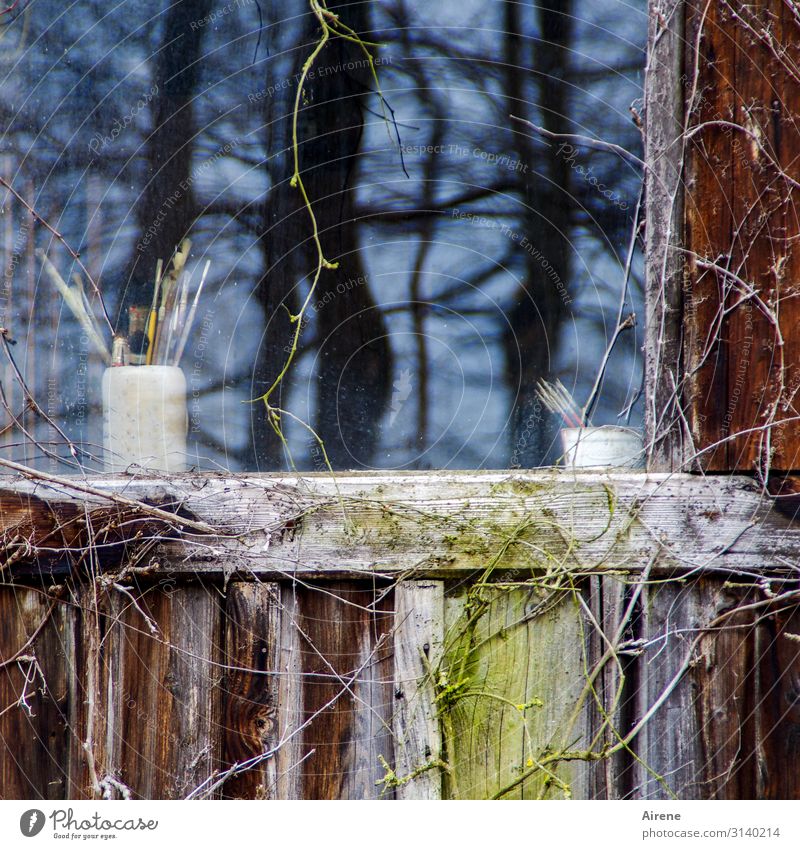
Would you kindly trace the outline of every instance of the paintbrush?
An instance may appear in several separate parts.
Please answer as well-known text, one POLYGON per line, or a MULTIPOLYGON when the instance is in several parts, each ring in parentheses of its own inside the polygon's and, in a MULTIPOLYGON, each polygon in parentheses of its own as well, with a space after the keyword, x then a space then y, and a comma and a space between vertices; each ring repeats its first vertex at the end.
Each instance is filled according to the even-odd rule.
POLYGON ((86 334, 107 365, 111 365, 111 358, 109 350, 102 337, 93 316, 86 306, 86 299, 81 286, 70 287, 63 279, 58 271, 42 250, 37 250, 36 254, 41 261, 45 270, 56 288, 61 295, 66 305, 78 321, 86 334))
POLYGON ((195 317, 200 295, 210 267, 210 260, 207 260, 204 267, 200 282, 187 318, 181 330, 181 334, 172 365, 178 366, 184 351, 192 325, 195 317))
POLYGON ((169 362, 169 355, 178 320, 179 306, 176 308, 175 303, 179 300, 177 296, 177 285, 176 283, 175 291, 176 293, 173 299, 173 303, 169 315, 169 326, 166 338, 166 343, 164 347, 163 363, 169 362))
POLYGON ((560 416, 568 427, 585 427, 583 415, 581 411, 570 394, 558 379, 553 383, 540 379, 537 384, 537 395, 549 411, 560 416))
POLYGON ((158 315, 158 299, 161 282, 163 263, 160 257, 157 261, 154 285, 154 293, 148 320, 147 333, 148 346, 147 350, 146 365, 151 365, 153 360, 154 352, 155 334, 158 315))
POLYGON ((158 321, 153 362, 157 364, 166 364, 168 359, 168 349, 170 341, 170 330, 172 326, 173 312, 180 282, 191 247, 191 241, 187 237, 173 256, 170 270, 162 282, 162 294, 161 305, 159 309, 158 321))

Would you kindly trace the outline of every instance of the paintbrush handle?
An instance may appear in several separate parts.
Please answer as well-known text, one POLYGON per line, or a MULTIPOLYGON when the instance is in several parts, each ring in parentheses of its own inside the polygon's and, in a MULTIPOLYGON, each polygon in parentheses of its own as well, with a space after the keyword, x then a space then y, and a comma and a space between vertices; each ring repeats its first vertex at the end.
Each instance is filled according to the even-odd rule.
POLYGON ((86 312, 80 292, 71 290, 57 270, 43 251, 37 251, 38 255, 42 262, 45 270, 67 306, 81 325, 84 331, 107 365, 111 365, 111 357, 107 347, 94 326, 90 315, 86 312))
POLYGON ((210 260, 207 260, 204 268, 198 288, 196 293, 187 319, 182 329, 175 356, 171 365, 178 366, 186 345, 196 313, 200 295, 204 285, 210 266, 210 260))

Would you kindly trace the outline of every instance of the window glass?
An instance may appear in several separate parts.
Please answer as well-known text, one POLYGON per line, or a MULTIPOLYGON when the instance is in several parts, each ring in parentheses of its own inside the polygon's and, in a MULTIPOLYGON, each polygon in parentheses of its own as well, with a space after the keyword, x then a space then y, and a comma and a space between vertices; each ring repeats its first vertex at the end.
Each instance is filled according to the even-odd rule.
MULTIPOLYGON (((400 1, 329 4, 340 17, 298 93, 302 68, 325 34, 308 1, 205 0, 61 3, 21 1, 0 17, 0 178, 2 269, 1 322, 12 342, 0 361, 4 411, 3 456, 62 473, 103 468, 102 381, 116 332, 126 358, 146 357, 157 266, 168 272, 174 252, 190 239, 171 314, 159 323, 161 362, 174 363, 184 337, 188 466, 231 470, 324 469, 531 467, 556 461, 561 453, 558 431, 570 419, 551 414, 536 393, 537 381, 560 379, 580 409, 586 404, 620 315, 632 325, 620 334, 590 415, 592 423, 641 425, 641 264, 638 250, 628 260, 641 187, 639 114, 646 29, 645 0, 548 0, 540 4, 400 1), (577 135, 621 146, 636 156, 625 157, 573 137, 577 135), (15 368, 41 409, 27 402, 15 368), (71 294, 59 293, 52 272, 61 276, 71 294), (207 263, 207 275, 193 314, 191 308, 207 263), (333 268, 319 268, 318 244, 333 268), (362 40, 341 37, 345 25, 362 40)), ((150 419, 139 426, 150 433, 163 423, 150 419)))

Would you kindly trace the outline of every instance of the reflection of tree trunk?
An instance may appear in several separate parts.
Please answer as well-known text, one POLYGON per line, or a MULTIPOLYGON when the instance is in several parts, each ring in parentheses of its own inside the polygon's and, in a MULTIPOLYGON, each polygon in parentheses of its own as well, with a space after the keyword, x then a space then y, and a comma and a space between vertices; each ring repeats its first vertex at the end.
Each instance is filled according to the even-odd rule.
MULTIPOLYGON (((368 67, 362 66, 353 71, 344 71, 325 77, 314 97, 316 105, 309 116, 309 137, 316 137, 308 160, 317 166, 308 176, 313 198, 331 197, 331 201, 315 205, 326 251, 335 255, 339 263, 338 271, 324 277, 320 292, 323 304, 327 294, 331 301, 317 311, 321 344, 320 354, 317 429, 324 437, 331 463, 339 468, 371 463, 379 432, 380 419, 385 407, 392 374, 390 348, 382 315, 375 306, 359 255, 356 232, 352 220, 353 200, 352 179, 363 127, 362 98, 365 89, 374 87, 368 67)), ((321 57, 321 64, 331 66, 364 59, 356 45, 337 38, 321 57)), ((347 7, 348 24, 361 33, 367 28, 366 4, 347 7)))
MULTIPOLYGON (((292 138, 291 119, 296 89, 294 85, 283 87, 283 73, 298 74, 307 55, 311 26, 311 14, 300 17, 298 3, 284 4, 276 0, 270 4, 268 15, 272 26, 291 27, 292 41, 296 45, 290 69, 287 63, 278 71, 277 59, 266 63, 265 85, 275 91, 263 101, 263 118, 268 169, 271 185, 261 209, 260 245, 264 260, 265 271, 253 294, 263 308, 265 327, 256 355, 250 392, 252 398, 259 398, 271 387, 287 359, 294 328, 288 317, 298 310, 297 284, 307 272, 304 242, 309 236, 308 214, 301 208, 299 191, 289 185, 292 169, 292 138)), ((250 456, 245 459, 245 467, 268 471, 279 469, 285 465, 284 451, 279 439, 270 426, 263 403, 254 403, 250 410, 251 433, 250 456)), ((287 390, 293 381, 291 370, 269 401, 273 406, 286 407, 287 390)), ((278 31, 273 29, 267 36, 271 43, 270 54, 280 53, 282 47, 277 43, 278 31)))
MULTIPOLYGON (((428 305, 423 301, 422 276, 435 239, 437 218, 430 214, 420 221, 417 252, 410 280, 410 305, 415 346, 418 386, 417 395, 418 399, 416 433, 411 446, 420 457, 426 450, 429 442, 430 417, 429 396, 429 370, 430 366, 425 320, 428 305)), ((438 164, 436 156, 428 156, 425 165, 420 204, 420 209, 429 210, 435 207, 438 164)), ((435 87, 424 70, 420 70, 421 84, 430 92, 434 115, 439 116, 445 114, 445 107, 434 93, 435 87)), ((442 143, 446 126, 444 120, 433 120, 429 143, 435 151, 442 143)))
MULTIPOLYGON (((521 233, 538 253, 534 259, 529 250, 524 286, 510 312, 510 327, 505 340, 509 384, 516 399, 512 420, 512 462, 522 466, 535 466, 552 459, 552 453, 548 454, 547 414, 541 410, 535 395, 536 380, 550 372, 559 344, 560 328, 567 315, 566 299, 561 295, 554 273, 567 286, 570 254, 569 237, 570 209, 569 166, 564 157, 556 155, 556 148, 541 152, 523 132, 515 134, 516 150, 522 161, 530 166, 525 174, 518 171, 525 208, 521 233)), ((535 43, 533 69, 537 83, 540 123, 553 133, 568 132, 566 71, 571 33, 572 0, 544 0, 537 5, 540 38, 535 43)), ((506 3, 506 59, 508 70, 506 82, 509 111, 524 116, 525 97, 521 84, 525 65, 518 4, 506 3)))
POLYGON ((137 202, 136 215, 139 232, 131 261, 125 277, 126 291, 122 301, 124 306, 131 304, 150 304, 156 261, 160 258, 167 262, 177 246, 187 234, 195 218, 193 195, 189 180, 191 168, 191 143, 196 132, 192 106, 201 60, 202 27, 191 28, 190 24, 206 16, 211 8, 211 0, 189 0, 171 5, 165 15, 165 26, 161 49, 158 54, 153 86, 158 88, 151 104, 153 131, 147 141, 145 187, 137 202))
MULTIPOLYGON (((365 58, 356 45, 341 39, 332 39, 317 59, 315 75, 307 84, 298 128, 301 173, 315 214, 326 259, 340 263, 337 271, 323 270, 312 302, 319 342, 316 430, 323 438, 330 461, 336 469, 371 462, 391 379, 390 353, 383 318, 374 304, 359 256, 357 235, 352 218, 353 199, 351 187, 362 130, 362 96, 371 83, 368 66, 340 69, 343 64, 360 62, 365 58)), ((266 337, 260 349, 255 378, 257 392, 263 392, 282 366, 293 327, 282 304, 296 310, 298 281, 312 279, 317 261, 308 213, 300 204, 299 191, 288 186, 292 163, 288 155, 267 201, 267 274, 258 291, 267 320, 266 337)), ((263 421, 263 407, 254 407, 253 432, 259 466, 274 468, 280 464, 280 446, 263 421)), ((271 152, 290 146, 289 119, 272 128, 271 152)), ((364 6, 348 6, 343 19, 357 31, 365 28, 364 6)), ((271 104, 273 113, 283 114, 277 101, 271 104)))

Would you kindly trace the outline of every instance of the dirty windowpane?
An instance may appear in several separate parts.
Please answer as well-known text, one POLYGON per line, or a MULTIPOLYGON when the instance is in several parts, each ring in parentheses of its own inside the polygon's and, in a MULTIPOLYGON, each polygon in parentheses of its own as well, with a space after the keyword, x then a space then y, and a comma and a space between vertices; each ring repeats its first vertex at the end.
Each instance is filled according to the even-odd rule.
MULTIPOLYGON (((365 43, 330 36, 304 81, 301 69, 322 35, 308 2, 88 2, 76 10, 48 0, 17 4, 0 22, 0 172, 0 245, 3 273, 0 309, 13 363, 3 351, 0 373, 4 394, 3 456, 62 473, 103 469, 103 387, 117 399, 115 433, 130 426, 140 447, 170 419, 183 466, 236 471, 282 469, 390 469, 531 467, 558 460, 560 427, 571 422, 549 412, 536 394, 537 381, 560 379, 580 409, 587 401, 618 319, 634 314, 611 355, 591 416, 592 423, 641 426, 641 265, 638 250, 628 259, 642 176, 634 160, 579 142, 574 134, 614 143, 640 155, 639 115, 647 4, 580 0, 541 3, 408 2, 329 4, 365 43), (150 372, 105 376, 116 333, 126 363, 180 365, 178 384, 150 372), (186 244, 183 273, 170 276, 171 258, 186 244), (45 415, 27 406, 15 366, 45 415), (163 316, 153 292, 160 260, 162 271, 163 316), (175 392, 181 397, 178 412, 166 410, 175 392)), ((128 456, 117 436, 118 466, 125 469, 128 456)))

